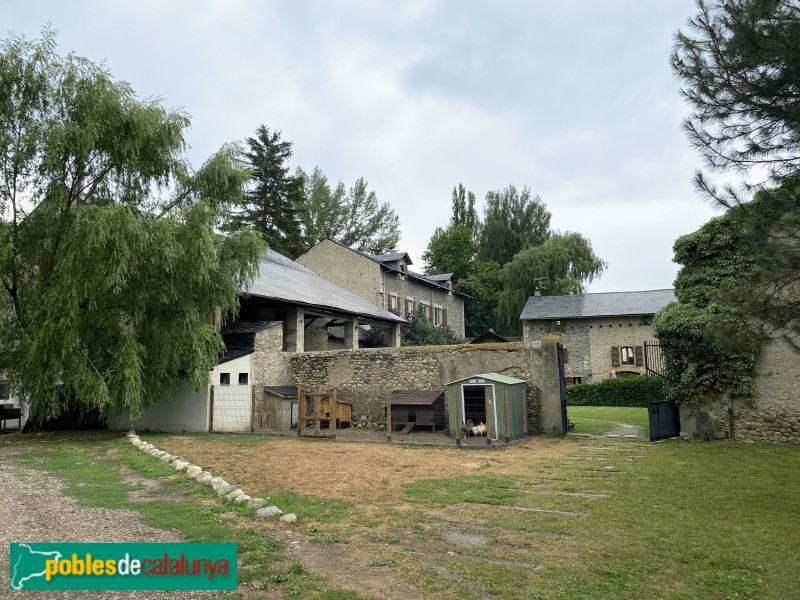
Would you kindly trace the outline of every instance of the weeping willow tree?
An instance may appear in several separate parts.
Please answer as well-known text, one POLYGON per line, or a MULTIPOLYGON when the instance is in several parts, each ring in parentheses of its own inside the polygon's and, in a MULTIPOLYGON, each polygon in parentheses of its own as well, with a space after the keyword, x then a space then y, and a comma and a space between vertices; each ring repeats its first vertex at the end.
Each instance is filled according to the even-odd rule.
POLYGON ((579 233, 570 232, 553 234, 546 242, 519 252, 503 268, 500 276, 503 289, 499 295, 497 315, 502 335, 520 335, 522 326, 520 319, 520 315, 527 300, 536 290, 542 278, 546 281, 545 295, 563 295, 584 293, 586 285, 602 274, 607 265, 594 252, 589 241, 579 233))
POLYGON ((122 409, 137 415, 173 383, 188 378, 198 385, 205 381, 223 343, 214 327, 215 309, 236 313, 240 288, 253 278, 262 244, 253 234, 241 233, 222 239, 213 229, 240 200, 247 174, 240 163, 238 147, 224 147, 195 172, 186 161, 184 134, 190 120, 182 112, 165 110, 158 101, 138 98, 129 85, 114 80, 105 68, 75 55, 57 55, 54 32, 46 29, 38 41, 12 36, 0 46, 0 304, 0 365, 34 421, 56 420, 66 413, 106 415, 122 409))

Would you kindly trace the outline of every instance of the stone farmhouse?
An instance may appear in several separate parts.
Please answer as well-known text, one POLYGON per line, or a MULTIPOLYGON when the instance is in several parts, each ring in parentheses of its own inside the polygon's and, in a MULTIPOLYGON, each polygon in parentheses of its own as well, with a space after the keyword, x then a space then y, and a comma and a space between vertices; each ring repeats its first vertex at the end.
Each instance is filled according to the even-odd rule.
POLYGON ((467 296, 453 289, 453 273, 422 275, 408 269, 413 263, 407 253, 401 252, 374 256, 354 250, 329 239, 323 239, 295 261, 326 279, 381 308, 408 318, 421 311, 434 325, 448 327, 463 340, 465 334, 464 303, 467 296))
POLYGON ((644 373, 643 341, 653 341, 652 319, 656 312, 676 299, 672 289, 643 291, 599 293, 558 296, 533 296, 528 299, 521 316, 525 341, 540 341, 545 335, 561 335, 564 348, 565 375, 568 383, 588 383, 615 376, 644 373))

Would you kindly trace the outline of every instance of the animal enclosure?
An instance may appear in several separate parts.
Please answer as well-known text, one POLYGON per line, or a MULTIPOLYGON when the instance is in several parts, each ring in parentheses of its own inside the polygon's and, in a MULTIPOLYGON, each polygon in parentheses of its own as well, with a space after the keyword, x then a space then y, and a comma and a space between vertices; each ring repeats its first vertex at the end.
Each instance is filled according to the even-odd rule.
POLYGON ((487 440, 507 441, 525 436, 528 431, 528 420, 526 410, 526 381, 498 373, 490 373, 477 375, 452 382, 447 385, 447 403, 450 431, 457 437, 485 436, 487 440))

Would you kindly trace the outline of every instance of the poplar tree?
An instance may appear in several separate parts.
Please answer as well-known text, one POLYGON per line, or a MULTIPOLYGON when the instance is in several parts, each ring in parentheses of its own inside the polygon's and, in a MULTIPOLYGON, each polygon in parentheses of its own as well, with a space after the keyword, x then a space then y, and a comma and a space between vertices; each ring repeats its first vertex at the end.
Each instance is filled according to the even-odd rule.
POLYGON ((135 416, 178 382, 190 378, 197 386, 205 382, 223 344, 214 326, 215 309, 236 314, 240 289, 253 278, 262 244, 257 237, 244 233, 222 238, 213 232, 231 206, 241 201, 247 173, 239 162, 239 148, 227 145, 195 172, 186 161, 184 134, 190 122, 184 113, 165 109, 157 100, 140 99, 127 84, 114 80, 106 68, 76 55, 58 56, 54 33, 47 28, 37 42, 13 35, 0 45, 0 334, 0 366, 12 383, 12 391, 29 409, 29 421, 40 422, 73 414, 79 422, 89 413, 101 416, 127 409, 135 416))

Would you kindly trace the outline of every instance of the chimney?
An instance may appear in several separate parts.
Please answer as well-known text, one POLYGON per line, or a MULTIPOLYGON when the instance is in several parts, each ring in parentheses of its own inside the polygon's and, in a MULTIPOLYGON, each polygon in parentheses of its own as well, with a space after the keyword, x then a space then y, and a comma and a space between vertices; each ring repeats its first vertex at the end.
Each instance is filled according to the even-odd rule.
POLYGON ((536 297, 540 297, 541 295, 541 293, 539 289, 537 288, 534 292, 534 296, 536 297))

